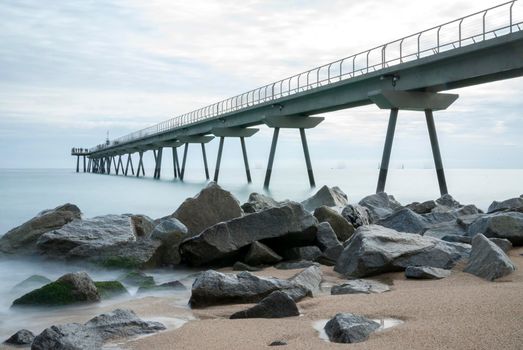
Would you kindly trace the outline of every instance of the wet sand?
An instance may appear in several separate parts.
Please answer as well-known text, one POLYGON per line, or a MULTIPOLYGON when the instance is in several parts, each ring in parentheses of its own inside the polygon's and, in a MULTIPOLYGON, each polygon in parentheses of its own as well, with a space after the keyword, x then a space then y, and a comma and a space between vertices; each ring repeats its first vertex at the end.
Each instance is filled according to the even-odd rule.
MULTIPOLYGON (((267 349, 269 343, 279 339, 289 344, 281 349, 502 349, 523 349, 523 255, 523 247, 511 251, 509 255, 518 268, 516 272, 497 282, 489 282, 460 271, 463 266, 455 268, 451 276, 442 280, 406 280, 402 273, 391 273, 380 277, 393 280, 392 291, 381 294, 331 296, 326 292, 298 303, 302 316, 282 319, 264 319, 230 320, 226 318, 231 314, 249 305, 232 305, 213 307, 193 311, 196 320, 189 321, 180 328, 124 343, 123 348, 139 350, 164 349, 221 349, 225 350, 256 349, 267 349), (367 342, 355 344, 337 344, 324 341, 313 327, 314 322, 334 316, 337 312, 349 312, 361 314, 371 318, 389 317, 404 320, 404 324, 372 334, 367 342)), ((143 317, 157 315, 157 311, 169 314, 168 310, 158 310, 158 305, 153 305, 149 308, 145 305, 134 309, 143 317)), ((297 271, 281 271, 270 268, 256 274, 279 277, 288 277, 297 271)), ((326 282, 341 282, 338 275, 331 268, 323 267, 326 282)))

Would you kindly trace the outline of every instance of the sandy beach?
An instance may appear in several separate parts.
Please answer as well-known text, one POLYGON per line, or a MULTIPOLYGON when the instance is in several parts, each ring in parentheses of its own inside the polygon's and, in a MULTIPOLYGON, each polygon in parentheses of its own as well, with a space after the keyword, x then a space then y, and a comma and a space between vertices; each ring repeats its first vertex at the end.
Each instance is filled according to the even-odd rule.
MULTIPOLYGON (((406 280, 402 273, 392 273, 379 276, 380 280, 393 282, 392 291, 381 294, 332 296, 326 292, 298 303, 302 316, 282 319, 261 319, 229 320, 228 316, 234 312, 245 308, 249 305, 229 305, 193 310, 195 320, 185 323, 182 327, 121 344, 122 348, 139 350, 162 349, 266 349, 272 341, 281 340, 289 344, 284 349, 339 349, 343 348, 360 349, 521 349, 523 342, 523 255, 523 248, 511 249, 509 256, 518 268, 516 272, 496 282, 489 282, 460 271, 461 267, 457 266, 450 277, 440 280, 406 280), (324 341, 313 327, 314 322, 332 317, 339 312, 357 313, 373 318, 395 318, 405 321, 401 325, 372 334, 367 342, 356 344, 337 344, 324 341)), ((152 300, 148 298, 134 303, 133 307, 142 317, 155 316, 170 316, 179 310, 169 306, 168 300, 152 300)), ((257 273, 262 276, 288 277, 297 271, 283 271, 270 268, 257 273)), ((323 266, 325 282, 339 283, 343 280, 331 268, 323 266)))

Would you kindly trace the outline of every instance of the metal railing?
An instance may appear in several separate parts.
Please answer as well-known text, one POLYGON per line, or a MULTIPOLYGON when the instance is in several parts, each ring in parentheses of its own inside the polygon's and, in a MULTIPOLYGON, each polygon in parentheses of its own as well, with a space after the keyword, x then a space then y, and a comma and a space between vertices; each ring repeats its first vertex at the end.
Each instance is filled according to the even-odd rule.
POLYGON ((268 102, 275 102, 279 99, 313 89, 381 70, 396 65, 487 40, 523 30, 523 11, 518 4, 519 0, 513 0, 419 32, 350 56, 263 86, 207 106, 118 138, 90 149, 91 152, 141 139, 191 125, 202 121, 220 117, 225 114, 268 102))

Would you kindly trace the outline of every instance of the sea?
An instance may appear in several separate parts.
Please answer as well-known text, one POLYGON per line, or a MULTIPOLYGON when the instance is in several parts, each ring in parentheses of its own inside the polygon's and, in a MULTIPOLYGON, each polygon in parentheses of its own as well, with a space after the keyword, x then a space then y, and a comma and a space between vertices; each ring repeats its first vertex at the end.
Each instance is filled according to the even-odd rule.
MULTIPOLYGON (((207 185, 204 169, 187 169, 184 181, 174 179, 172 169, 162 169, 162 177, 158 180, 148 177, 142 178, 74 172, 74 169, 0 169, 0 235, 28 220, 44 209, 54 208, 65 203, 74 203, 80 208, 84 218, 107 214, 121 214, 125 213, 142 214, 157 218, 173 213, 186 198, 194 196, 207 185)), ((340 187, 348 196, 349 202, 354 203, 375 191, 379 169, 365 169, 333 168, 315 169, 316 188, 310 188, 306 171, 300 168, 289 167, 274 169, 269 191, 263 190, 264 169, 256 168, 251 170, 253 182, 248 185, 243 168, 221 169, 218 183, 225 189, 232 192, 240 202, 245 202, 251 192, 265 193, 278 200, 289 199, 299 202, 309 197, 323 185, 340 187)), ((56 318, 67 319, 67 313, 93 313, 92 309, 77 307, 62 309, 35 310, 27 309, 22 312, 10 308, 12 301, 18 296, 12 287, 33 274, 41 274, 53 280, 65 273, 82 270, 86 271, 96 280, 108 280, 117 278, 123 271, 97 269, 90 267, 43 260, 35 256, 32 260, 0 259, 0 343, 19 328, 29 328, 37 333, 56 322, 56 318)), ((449 192, 462 204, 474 204, 485 211, 492 201, 516 197, 523 193, 523 169, 446 169, 449 192)), ((434 169, 390 169, 385 190, 403 204, 439 198, 439 191, 434 169)), ((149 272, 159 282, 182 280, 190 287, 191 277, 196 271, 184 268, 169 270, 154 270, 149 272)), ((181 292, 178 302, 182 305, 186 304, 188 296, 181 292)), ((132 292, 127 298, 141 297, 132 292)), ((152 169, 146 169, 146 174, 152 174, 152 169)))

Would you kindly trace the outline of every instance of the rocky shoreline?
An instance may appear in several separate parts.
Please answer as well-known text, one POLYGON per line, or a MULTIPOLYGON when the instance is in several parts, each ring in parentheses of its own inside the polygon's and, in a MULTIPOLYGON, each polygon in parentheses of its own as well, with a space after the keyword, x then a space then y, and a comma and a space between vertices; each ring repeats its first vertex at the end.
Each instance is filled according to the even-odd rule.
MULTIPOLYGON (((147 269, 175 269, 180 266, 191 266, 204 270, 194 277, 189 304, 193 310, 223 305, 254 304, 227 315, 232 319, 293 317, 299 315, 303 300, 325 294, 325 273, 334 275, 337 284, 328 288, 333 296, 349 297, 355 294, 378 294, 391 290, 390 285, 377 281, 387 274, 402 272, 408 280, 446 279, 455 271, 462 271, 488 281, 494 281, 512 275, 517 266, 506 253, 523 244, 523 196, 492 203, 485 214, 474 205, 462 205, 449 195, 430 201, 402 205, 386 192, 367 196, 357 204, 349 204, 348 196, 338 188, 322 187, 314 196, 300 203, 288 200, 279 202, 262 194, 253 193, 243 205, 230 193, 212 182, 196 196, 185 201, 169 216, 157 219, 137 214, 109 215, 82 219, 80 208, 70 203, 43 212, 0 238, 1 258, 40 256, 50 260, 88 264, 106 269, 125 270, 115 281, 93 281, 87 273, 69 273, 52 282, 42 276, 31 276, 19 286, 19 291, 33 289, 13 300, 12 308, 62 306, 95 304, 129 292, 123 284, 134 284, 139 291, 173 291, 187 288, 179 280, 158 284, 146 273, 147 269), (262 272, 274 269, 296 271, 286 278, 268 277, 262 272)), ((105 342, 163 330, 166 326, 141 320, 130 310, 116 309, 84 324, 67 324, 52 326, 36 336, 24 329, 12 336, 6 343, 30 346, 34 349, 100 349, 105 342)), ((363 342, 380 328, 369 317, 338 309, 324 328, 331 342, 363 342)))

